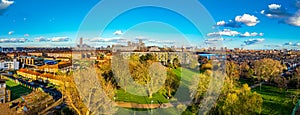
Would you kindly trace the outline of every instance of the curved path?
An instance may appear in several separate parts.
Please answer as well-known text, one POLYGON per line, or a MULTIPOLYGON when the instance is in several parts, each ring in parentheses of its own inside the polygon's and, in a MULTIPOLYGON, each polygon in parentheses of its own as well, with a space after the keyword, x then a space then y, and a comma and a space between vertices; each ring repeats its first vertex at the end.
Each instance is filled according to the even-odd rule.
POLYGON ((185 102, 179 103, 181 102, 171 103, 155 104, 140 104, 136 103, 124 102, 116 102, 117 106, 127 108, 132 108, 147 109, 162 108, 166 108, 175 107, 180 104, 184 104, 187 105, 191 103, 192 102, 187 101, 189 102, 185 102))

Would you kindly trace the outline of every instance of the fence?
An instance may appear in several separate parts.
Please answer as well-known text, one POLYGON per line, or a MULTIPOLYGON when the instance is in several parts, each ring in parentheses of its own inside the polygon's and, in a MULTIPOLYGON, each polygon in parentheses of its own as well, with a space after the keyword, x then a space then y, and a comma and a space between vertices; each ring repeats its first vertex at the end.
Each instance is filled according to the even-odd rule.
POLYGON ((296 115, 297 111, 299 115, 300 111, 297 110, 300 110, 299 106, 300 108, 300 100, 298 100, 298 102, 293 110, 292 115, 296 115))

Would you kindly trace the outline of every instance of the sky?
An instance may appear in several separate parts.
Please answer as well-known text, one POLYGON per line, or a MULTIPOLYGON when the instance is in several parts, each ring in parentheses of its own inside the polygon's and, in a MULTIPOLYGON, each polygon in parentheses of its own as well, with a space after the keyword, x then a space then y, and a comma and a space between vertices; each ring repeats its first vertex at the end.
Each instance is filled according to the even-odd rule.
POLYGON ((105 46, 113 44, 125 44, 129 41, 136 41, 141 38, 147 45, 170 46, 174 45, 178 47, 185 46, 210 47, 215 46, 233 48, 258 49, 280 49, 284 48, 291 49, 300 49, 300 1, 294 0, 201 0, 197 1, 213 19, 214 23, 206 23, 210 18, 201 15, 199 10, 194 10, 194 7, 187 7, 182 4, 177 4, 180 8, 185 9, 201 19, 196 24, 188 17, 184 14, 164 8, 153 6, 137 7, 123 12, 112 18, 108 24, 104 20, 112 14, 116 14, 113 9, 132 4, 121 0, 116 3, 105 6, 109 10, 97 10, 97 7, 101 7, 101 0, 28 0, 0 0, 0 47, 13 47, 26 46, 49 47, 66 47, 75 46, 78 42, 78 38, 83 37, 85 43, 95 47, 105 46), (100 28, 101 24, 106 26, 102 32, 100 28), (88 20, 90 18, 94 20, 88 20))

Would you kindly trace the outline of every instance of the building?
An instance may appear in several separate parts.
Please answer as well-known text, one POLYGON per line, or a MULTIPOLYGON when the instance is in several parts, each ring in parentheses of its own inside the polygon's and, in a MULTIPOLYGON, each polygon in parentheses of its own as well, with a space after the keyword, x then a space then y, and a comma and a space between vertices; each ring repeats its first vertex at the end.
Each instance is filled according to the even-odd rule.
POLYGON ((112 52, 126 52, 137 51, 135 50, 139 51, 143 51, 146 50, 145 42, 144 44, 143 42, 140 38, 139 41, 136 43, 128 41, 127 44, 127 46, 118 44, 114 45, 112 45, 112 52))
POLYGON ((15 59, 12 61, 0 61, 0 69, 3 70, 18 70, 19 68, 19 62, 15 59))
POLYGON ((43 60, 43 58, 39 58, 34 56, 20 56, 19 58, 18 56, 18 61, 23 65, 27 65, 32 66, 39 65, 37 66, 43 65, 44 58, 43 60))
POLYGON ((46 73, 42 73, 35 71, 34 71, 27 69, 21 69, 17 71, 17 75, 20 75, 27 78, 34 80, 40 80, 44 82, 56 84, 57 85, 62 84, 62 81, 61 83, 60 78, 61 76, 53 74, 48 73, 44 72, 46 73))
POLYGON ((161 51, 158 46, 150 46, 148 50, 150 52, 160 52, 161 51))
POLYGON ((10 94, 10 90, 7 90, 6 87, 6 83, 4 79, 0 79, 0 103, 4 103, 9 102, 11 97, 10 94))

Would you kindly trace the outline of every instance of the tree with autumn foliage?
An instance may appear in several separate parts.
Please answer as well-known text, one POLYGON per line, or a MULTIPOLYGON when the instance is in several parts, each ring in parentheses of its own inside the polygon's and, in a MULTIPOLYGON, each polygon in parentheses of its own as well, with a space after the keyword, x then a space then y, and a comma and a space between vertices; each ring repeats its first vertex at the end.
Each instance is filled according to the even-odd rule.
POLYGON ((246 84, 245 84, 240 88, 234 89, 228 93, 223 97, 220 97, 220 99, 217 106, 218 110, 217 113, 221 113, 225 115, 231 115, 240 114, 247 115, 258 114, 261 112, 262 102, 263 102, 262 98, 259 94, 255 92, 251 92, 251 88, 246 84))
POLYGON ((262 84, 262 81, 266 82, 270 82, 270 81, 274 80, 275 77, 279 75, 283 72, 284 67, 280 62, 280 61, 275 60, 267 58, 259 60, 256 60, 254 63, 254 72, 257 77, 257 78, 260 82, 260 88, 262 84))

